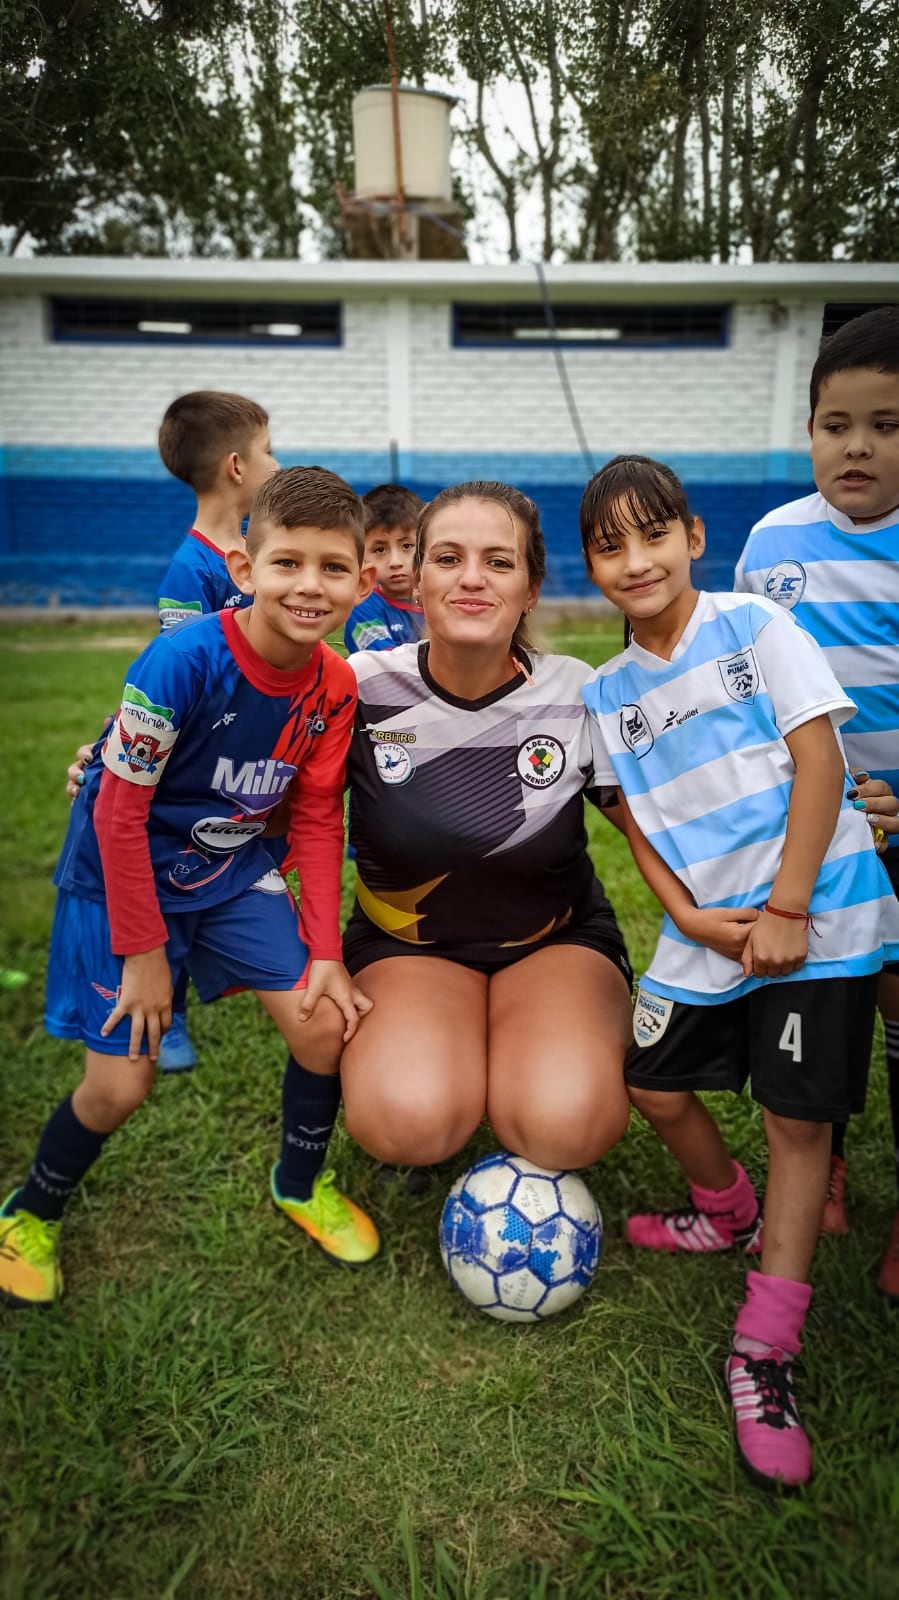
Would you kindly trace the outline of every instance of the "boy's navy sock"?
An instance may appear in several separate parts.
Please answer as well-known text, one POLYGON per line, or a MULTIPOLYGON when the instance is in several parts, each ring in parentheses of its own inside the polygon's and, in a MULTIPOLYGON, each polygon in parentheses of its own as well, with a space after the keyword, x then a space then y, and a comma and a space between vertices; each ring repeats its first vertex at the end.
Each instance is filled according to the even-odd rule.
POLYGON ((326 1075, 310 1072, 289 1056, 282 1084, 282 1138, 281 1155, 276 1174, 277 1189, 281 1196, 304 1201, 311 1197, 314 1180, 322 1169, 340 1103, 341 1091, 339 1074, 326 1075))
POLYGON ((16 1207, 29 1212, 46 1221, 58 1221, 62 1216, 67 1200, 88 1170, 98 1158, 109 1135, 88 1129, 74 1113, 71 1095, 58 1106, 49 1119, 41 1136, 30 1172, 16 1199, 16 1207))
POLYGON ((899 1185, 899 1020, 884 1019, 884 1032, 892 1131, 897 1181, 899 1185))
POLYGON ((833 1123, 832 1130, 831 1155, 837 1157, 844 1158, 845 1148, 845 1136, 848 1123, 833 1123))

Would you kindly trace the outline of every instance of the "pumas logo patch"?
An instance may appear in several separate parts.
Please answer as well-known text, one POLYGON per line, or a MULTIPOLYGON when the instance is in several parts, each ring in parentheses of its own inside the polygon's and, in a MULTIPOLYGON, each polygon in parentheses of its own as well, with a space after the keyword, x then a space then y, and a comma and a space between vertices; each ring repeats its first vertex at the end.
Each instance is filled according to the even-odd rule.
POLYGON ((564 746, 555 737, 538 735, 527 740, 519 747, 516 758, 516 766, 519 777, 527 786, 541 789, 546 788, 558 781, 565 769, 566 759, 564 746))
POLYGON ((790 560, 779 563, 770 570, 766 579, 764 592, 767 598, 786 609, 792 609, 801 599, 806 586, 807 578, 805 568, 798 562, 790 560))
POLYGON ((752 650, 746 650, 728 658, 718 659, 718 666, 724 687, 730 698, 740 702, 751 702, 759 688, 759 674, 752 650))
POLYGON ((638 992, 633 1015, 633 1036, 638 1047, 645 1048, 655 1043, 663 1037, 673 1012, 674 1001, 649 994, 640 988, 638 992))
POLYGON ((648 719, 638 704, 627 704, 620 709, 619 726, 622 742, 641 760, 651 749, 654 742, 654 736, 648 719))
POLYGON ((377 774, 382 782, 389 785, 405 784, 414 774, 414 765, 409 750, 402 744, 393 741, 376 743, 373 747, 377 774))

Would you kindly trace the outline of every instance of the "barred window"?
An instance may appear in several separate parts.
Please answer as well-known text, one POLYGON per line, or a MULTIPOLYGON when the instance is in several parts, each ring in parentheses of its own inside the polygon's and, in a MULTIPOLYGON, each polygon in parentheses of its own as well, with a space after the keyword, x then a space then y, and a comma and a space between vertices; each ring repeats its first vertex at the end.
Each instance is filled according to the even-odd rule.
POLYGON ((453 307, 453 341, 456 346, 544 347, 555 338, 571 346, 610 348, 707 346, 720 348, 728 340, 729 306, 722 304, 683 303, 657 304, 554 303, 552 307, 553 329, 540 300, 529 302, 456 302, 453 307))
POLYGON ((342 319, 340 302, 275 302, 154 299, 128 299, 104 296, 60 296, 50 299, 50 326, 53 340, 64 342, 144 342, 337 346, 342 343, 342 319))
POLYGON ((827 303, 824 308, 821 334, 822 338, 828 338, 848 322, 869 311, 899 305, 898 301, 855 303, 827 303))

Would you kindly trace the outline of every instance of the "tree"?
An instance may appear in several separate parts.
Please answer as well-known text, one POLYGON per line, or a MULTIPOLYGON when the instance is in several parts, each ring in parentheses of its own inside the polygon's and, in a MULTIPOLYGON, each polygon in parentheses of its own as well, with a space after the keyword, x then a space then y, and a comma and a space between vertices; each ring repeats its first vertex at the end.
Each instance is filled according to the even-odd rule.
MULTIPOLYGON (((575 0, 391 0, 400 76, 416 84, 447 88, 457 96, 456 181, 490 253, 558 259, 819 259, 899 256, 899 88, 893 68, 899 53, 899 7, 892 0, 575 0)), ((1 216, 12 248, 28 237, 42 250, 293 256, 302 248, 328 256, 346 253, 337 187, 352 191, 351 99, 360 88, 389 76, 382 0, 1 0, 0 45, 1 216)))
POLYGON ((277 98, 277 60, 267 6, 253 6, 259 66, 243 60, 248 89, 236 85, 244 11, 227 0, 162 0, 152 7, 127 0, 4 0, 0 21, 0 147, 0 218, 7 231, 10 254, 29 236, 42 251, 160 254, 238 254, 297 247, 296 206, 282 195, 285 137, 290 137, 288 117, 273 131, 272 119, 285 113, 277 98))

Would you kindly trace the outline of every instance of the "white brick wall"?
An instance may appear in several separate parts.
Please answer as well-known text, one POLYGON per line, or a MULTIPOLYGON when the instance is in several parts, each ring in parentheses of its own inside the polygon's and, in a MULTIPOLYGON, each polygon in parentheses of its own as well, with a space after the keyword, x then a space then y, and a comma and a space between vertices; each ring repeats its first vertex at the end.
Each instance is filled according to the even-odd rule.
MULTIPOLYGON (((384 452, 393 437, 405 453, 577 455, 577 447, 550 350, 452 348, 450 307, 455 294, 536 293, 528 270, 347 263, 318 268, 313 292, 344 300, 345 343, 341 349, 282 349, 171 345, 54 344, 45 327, 44 303, 37 290, 154 294, 154 280, 197 294, 207 280, 217 294, 226 292, 219 279, 233 268, 235 293, 287 294, 281 273, 300 298, 312 269, 289 263, 15 262, 0 264, 0 342, 0 444, 153 449, 160 416, 175 394, 201 387, 238 389, 260 400, 271 412, 275 447, 292 458, 323 452, 384 452)), ((733 300, 730 343, 720 350, 566 349, 566 364, 588 438, 597 456, 622 447, 668 455, 753 455, 806 450, 807 382, 817 349, 824 301, 884 292, 884 268, 840 267, 721 269, 677 266, 547 269, 553 293, 590 299, 591 286, 611 299, 671 300, 687 281, 709 301, 733 300)))
POLYGON ((98 447, 154 447, 159 421, 170 400, 186 390, 205 388, 236 390, 260 401, 270 413, 275 448, 312 454, 317 449, 384 449, 387 436, 386 302, 356 301, 345 307, 345 345, 339 349, 271 349, 260 347, 137 344, 130 345, 54 343, 45 333, 42 301, 35 297, 0 298, 0 425, 3 443, 98 447))
MULTIPOLYGON (((779 330, 767 306, 744 305, 733 308, 730 345, 720 350, 566 350, 566 366, 588 438, 598 451, 639 448, 650 453, 680 452, 727 453, 764 452, 770 448, 769 421, 779 330)), ((571 452, 577 449, 550 350, 453 349, 450 344, 449 305, 416 304, 412 309, 412 447, 419 450, 478 450, 486 445, 501 451, 571 452)), ((779 447, 790 448, 793 441, 786 436, 779 447)))

